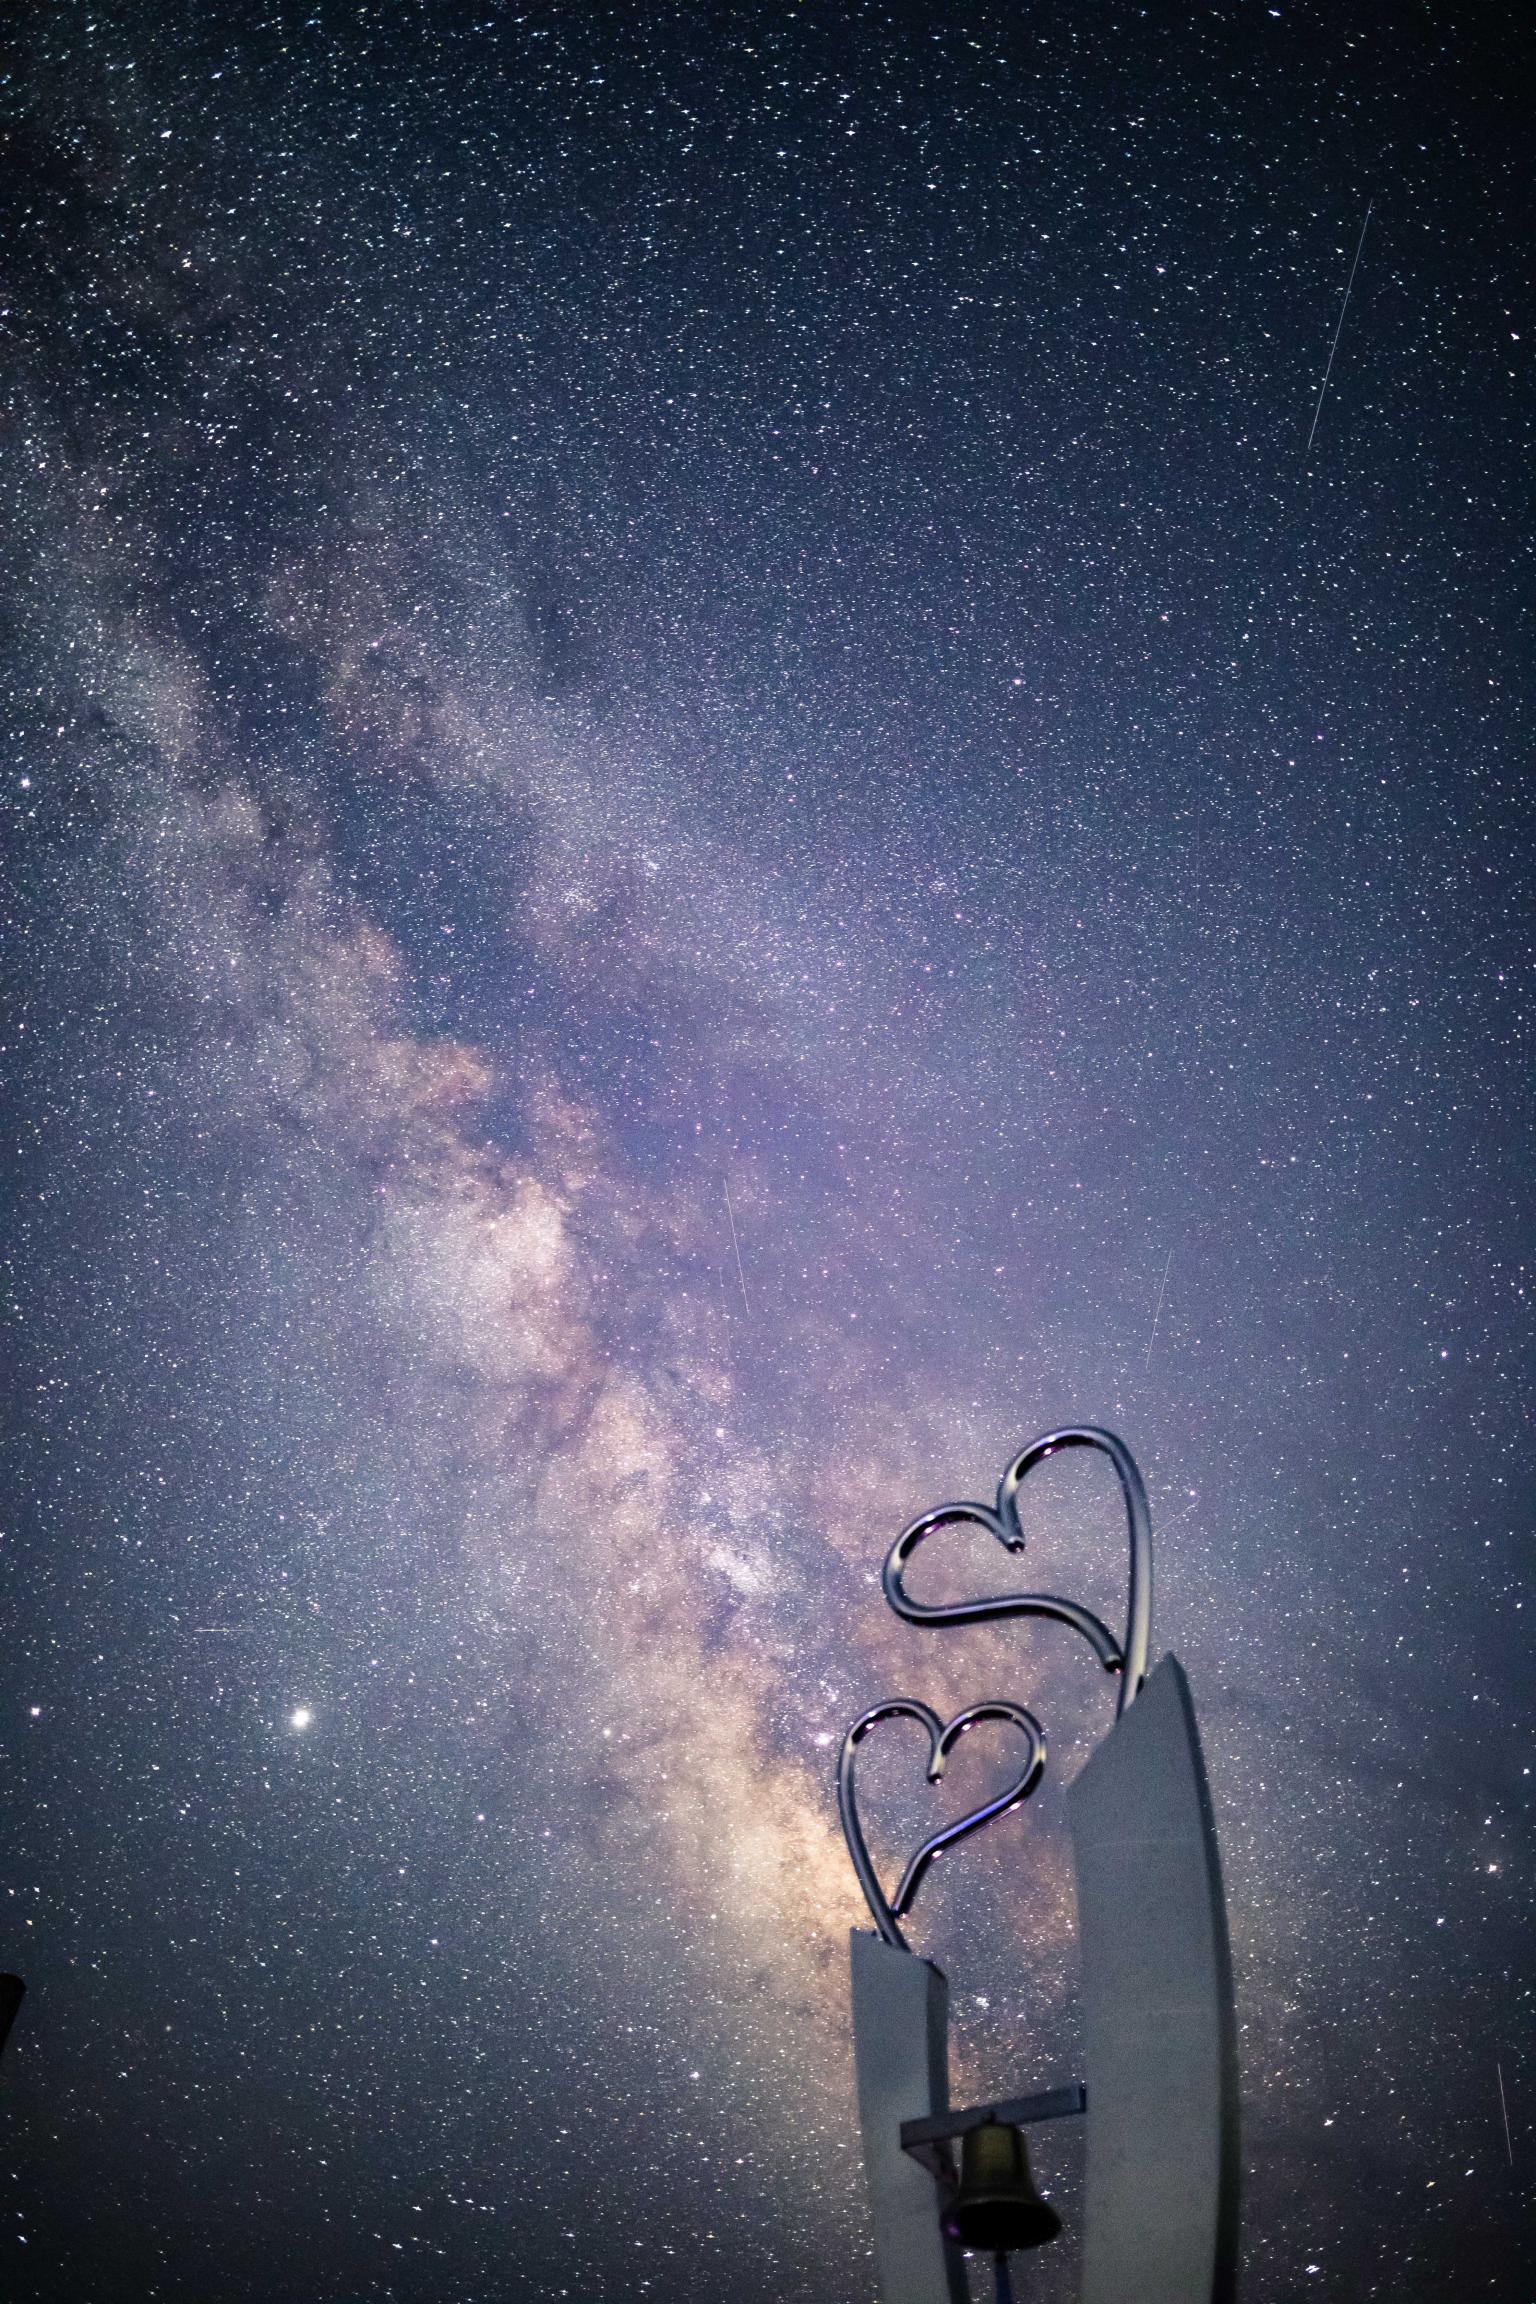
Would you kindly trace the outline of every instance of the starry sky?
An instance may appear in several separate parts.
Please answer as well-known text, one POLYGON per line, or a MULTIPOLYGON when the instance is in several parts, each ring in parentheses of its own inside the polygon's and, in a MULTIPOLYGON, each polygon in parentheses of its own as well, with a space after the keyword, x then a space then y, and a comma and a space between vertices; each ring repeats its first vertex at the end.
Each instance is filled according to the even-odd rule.
MULTIPOLYGON (((1056 1421, 1108 1423, 1140 1458, 1159 1536, 1153 1654, 1176 1647, 1196 1691, 1227 1875, 1239 2001, 1247 2300, 1529 2296, 1532 2102, 1524 1302, 1529 1247, 1531 214, 1524 12, 1407 5, 427 4, 188 7, 65 0, 11 10, 2 103, 6 1309, 2 1964, 30 1985, 0 2080, 0 2281, 15 2304, 873 2301, 846 2023, 846 1931, 863 1913, 835 1826, 831 1770, 845 1723, 881 1696, 1029 1702, 1051 1747, 1039 1797, 938 1868, 911 1931, 952 1977, 957 2089, 1008 2094, 1081 2070, 1061 1788, 1111 1718, 1113 1688, 1060 1625, 923 1634, 881 1607, 878 1563, 906 1519, 947 1495, 987 1495, 1011 1452, 1056 1421)), ((1031 1576, 1119 1618, 1123 1538, 1106 1467, 1074 1457, 1030 1480, 1031 1576)), ((900 1727, 868 1746, 866 1813, 886 1870, 1014 1758, 979 1735, 938 1797, 900 1727)), ((1073 2294, 1082 2136, 1058 2123, 1037 2156, 1069 2231, 1027 2274, 1038 2304, 1073 2294)), ((975 1593, 997 1566, 961 1531, 913 1573, 921 1597, 975 1593)))

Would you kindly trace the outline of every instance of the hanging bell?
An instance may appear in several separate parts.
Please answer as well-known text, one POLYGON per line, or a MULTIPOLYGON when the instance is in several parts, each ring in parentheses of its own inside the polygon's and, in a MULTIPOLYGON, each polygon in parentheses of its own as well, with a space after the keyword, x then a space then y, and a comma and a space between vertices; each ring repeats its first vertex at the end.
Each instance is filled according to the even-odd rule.
POLYGON ((942 2214, 944 2234, 968 2251, 999 2253, 1030 2249, 1056 2239, 1061 2229, 1059 2216, 1036 2192, 1030 2171, 1024 2137, 1017 2126, 990 2120, 963 2134, 960 2186, 942 2214))

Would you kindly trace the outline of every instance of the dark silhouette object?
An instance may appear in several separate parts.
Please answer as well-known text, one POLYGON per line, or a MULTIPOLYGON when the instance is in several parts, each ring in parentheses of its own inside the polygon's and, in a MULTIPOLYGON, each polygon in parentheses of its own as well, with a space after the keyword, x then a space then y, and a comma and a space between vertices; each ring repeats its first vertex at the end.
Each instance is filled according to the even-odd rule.
POLYGON ((958 2189, 941 2218, 946 2235, 966 2250, 999 2253, 1035 2248, 1057 2238, 1061 2228, 1059 2216, 1035 2190, 1022 2130, 1010 2124, 993 2120, 973 2128, 963 2137, 961 2177, 958 2189))
POLYGON ((9 1973, 0 1973, 0 2052, 4 2048, 25 1992, 25 1985, 19 1977, 9 1973))

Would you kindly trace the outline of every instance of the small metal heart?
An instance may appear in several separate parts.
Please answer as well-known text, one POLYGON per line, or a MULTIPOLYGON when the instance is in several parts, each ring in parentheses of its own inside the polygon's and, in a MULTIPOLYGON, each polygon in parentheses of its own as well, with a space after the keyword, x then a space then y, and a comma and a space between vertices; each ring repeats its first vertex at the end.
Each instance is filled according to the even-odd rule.
POLYGON ((918 1515, 898 1537, 884 1563, 882 1583, 889 1606, 907 1622, 928 1626, 950 1626, 1024 1615, 1046 1616, 1070 1625, 1087 1640, 1106 1670, 1122 1676, 1117 1710, 1122 1712, 1139 1690, 1147 1671, 1152 1590, 1151 1524, 1145 1491, 1136 1463, 1117 1435, 1096 1427, 1064 1427, 1046 1434, 1021 1451, 1000 1479, 995 1508, 976 1502, 949 1502, 918 1515), (1031 1469, 1051 1455, 1068 1447, 1089 1447, 1108 1456, 1118 1477, 1127 1512, 1129 1557, 1126 1629, 1121 1642, 1095 1614, 1074 1602, 1043 1593, 1014 1593, 949 1604, 929 1604, 912 1600, 903 1589, 904 1570, 918 1546, 939 1528, 964 1523, 982 1526, 1010 1553, 1026 1548, 1018 1511, 1018 1492, 1031 1469))
POLYGON ((896 1698, 874 1706, 853 1723, 844 1740, 838 1767, 839 1815, 852 1864, 881 1937, 899 1949, 908 1949, 898 1921, 909 1911, 925 1873, 936 1856, 1028 1798, 1040 1780, 1046 1757, 1044 1734, 1037 1720, 1025 1707, 1004 1701, 980 1702, 956 1714, 946 1723, 922 1701, 896 1698), (979 1721, 1002 1720, 1020 1729, 1029 1743, 1029 1757, 1023 1770, 1001 1795, 973 1810, 924 1841, 906 1864, 893 1899, 887 1900, 870 1856, 857 1813, 854 1777, 856 1747, 877 1722, 894 1717, 910 1717, 925 1726, 929 1735, 928 1781, 941 1781, 949 1754, 960 1737, 979 1721))

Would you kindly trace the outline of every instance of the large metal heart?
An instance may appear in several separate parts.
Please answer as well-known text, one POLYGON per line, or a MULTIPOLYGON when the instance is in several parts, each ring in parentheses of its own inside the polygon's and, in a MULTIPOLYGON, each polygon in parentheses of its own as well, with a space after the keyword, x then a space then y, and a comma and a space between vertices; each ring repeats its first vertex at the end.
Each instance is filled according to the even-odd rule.
POLYGON ((1121 1676, 1117 1710, 1122 1712, 1139 1690, 1147 1672, 1152 1591, 1151 1527, 1145 1490, 1136 1463, 1117 1435, 1096 1427, 1066 1427, 1047 1433, 1020 1452, 999 1482, 996 1507, 970 1501, 942 1504, 916 1517, 895 1541, 883 1565, 883 1588, 890 1607, 907 1622, 928 1626, 950 1626, 1024 1615, 1044 1616, 1069 1624, 1086 1639, 1106 1669, 1121 1676), (1091 1610, 1057 1596, 1030 1592, 997 1595, 953 1604, 930 1604, 911 1600, 902 1585, 906 1566, 919 1545, 941 1527, 964 1523, 982 1526, 1009 1552, 1020 1553, 1026 1548, 1018 1511, 1018 1493, 1031 1469, 1058 1451, 1070 1447, 1089 1447, 1108 1456, 1118 1477, 1128 1516, 1129 1560, 1126 1628, 1120 1642, 1091 1610))
POLYGON ((838 1809, 852 1864, 882 1938, 899 1949, 908 1949, 898 1921, 909 1911, 925 1873, 937 1855, 1026 1800, 1039 1782, 1045 1763, 1045 1737, 1037 1720, 1025 1707, 1004 1701, 980 1702, 956 1714, 946 1723, 921 1701, 898 1698, 874 1706, 853 1723, 844 1740, 838 1767, 838 1809), (854 1777, 856 1749, 876 1722, 895 1717, 910 1717, 927 1727, 930 1745, 927 1775, 931 1784, 941 1781, 949 1754, 960 1737, 980 1721, 1003 1720, 1022 1731, 1030 1753, 1024 1768, 1004 1792, 927 1838, 908 1861, 892 1900, 885 1896, 867 1846, 857 1812, 854 1777))

